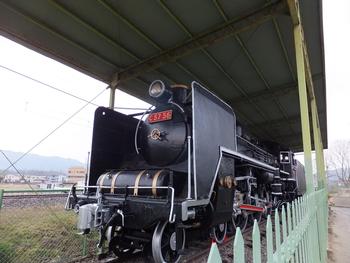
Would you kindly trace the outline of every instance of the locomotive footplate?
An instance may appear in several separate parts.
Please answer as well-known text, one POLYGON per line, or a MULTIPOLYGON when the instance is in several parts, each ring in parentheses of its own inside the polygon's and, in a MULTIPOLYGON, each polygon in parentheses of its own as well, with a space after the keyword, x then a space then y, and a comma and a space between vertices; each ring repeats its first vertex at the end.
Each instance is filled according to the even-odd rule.
POLYGON ((68 196, 66 208, 74 208, 77 213, 79 213, 80 227, 82 233, 88 233, 91 228, 95 228, 107 224, 111 226, 117 226, 135 229, 144 229, 152 226, 160 220, 165 220, 171 222, 175 222, 177 213, 177 219, 181 220, 181 204, 174 201, 174 189, 171 187, 165 187, 161 189, 168 192, 165 196, 157 198, 154 197, 129 195, 128 193, 133 190, 132 187, 125 187, 125 195, 109 194, 104 194, 103 197, 97 189, 97 193, 93 196, 89 195, 68 196))

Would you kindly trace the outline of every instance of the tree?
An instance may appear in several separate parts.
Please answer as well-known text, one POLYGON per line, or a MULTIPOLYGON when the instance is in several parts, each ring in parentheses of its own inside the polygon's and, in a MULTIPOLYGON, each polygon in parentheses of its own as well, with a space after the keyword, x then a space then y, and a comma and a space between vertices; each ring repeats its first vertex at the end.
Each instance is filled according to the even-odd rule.
POLYGON ((345 187, 350 187, 350 141, 346 141, 342 140, 344 141, 338 141, 333 144, 332 145, 328 151, 327 158, 327 162, 328 170, 333 170, 336 176, 338 177, 339 181, 343 183, 345 187))

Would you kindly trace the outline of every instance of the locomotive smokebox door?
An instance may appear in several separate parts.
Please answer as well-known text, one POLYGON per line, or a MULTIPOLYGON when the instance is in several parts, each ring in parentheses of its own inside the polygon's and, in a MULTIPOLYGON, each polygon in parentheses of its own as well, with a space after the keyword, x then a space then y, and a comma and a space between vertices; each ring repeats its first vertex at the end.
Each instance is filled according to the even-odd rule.
POLYGON ((187 133, 187 126, 185 114, 178 107, 171 104, 166 104, 157 107, 155 110, 150 113, 148 117, 140 126, 137 139, 141 154, 148 164, 156 166, 164 166, 178 163, 184 160, 187 155, 186 147, 187 133))

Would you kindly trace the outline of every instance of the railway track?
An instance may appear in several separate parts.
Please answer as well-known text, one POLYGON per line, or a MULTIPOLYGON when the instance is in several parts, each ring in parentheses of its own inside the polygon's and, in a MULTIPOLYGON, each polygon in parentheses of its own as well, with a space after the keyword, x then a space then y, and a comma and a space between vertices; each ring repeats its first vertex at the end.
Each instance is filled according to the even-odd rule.
MULTIPOLYGON (((183 258, 183 262, 206 262, 211 248, 211 244, 205 248, 199 249, 201 250, 196 253, 196 252, 192 255, 188 255, 183 258)), ((223 244, 218 245, 220 252, 224 252, 220 254, 225 258, 226 257, 233 257, 233 242, 235 237, 234 233, 227 237, 223 243, 223 244)), ((252 243, 251 235, 253 230, 253 224, 252 224, 248 226, 247 226, 245 230, 242 233, 242 234, 246 243, 244 244, 249 247, 251 247, 252 243)), ((265 230, 266 220, 261 220, 259 227, 262 232, 263 236, 265 232, 265 230)))
MULTIPOLYGON (((202 263, 206 262, 211 248, 211 239, 200 240, 196 240, 192 238, 186 250, 181 262, 202 263)), ((134 262, 141 263, 150 262, 151 257, 140 251, 136 252, 127 259, 121 260, 113 257, 113 255, 104 259, 101 261, 99 261, 94 257, 85 258, 80 260, 72 261, 75 263, 97 263, 95 262, 104 263, 129 263, 134 262)), ((233 234, 228 236, 224 242, 218 246, 223 260, 223 262, 232 262, 233 254, 233 242, 235 235, 233 234)), ((246 247, 246 251, 251 255, 252 245, 252 236, 253 226, 251 223, 242 233, 244 238, 246 247)), ((262 246, 264 246, 266 220, 262 219, 259 226, 261 232, 262 242, 262 246)), ((247 262, 251 262, 248 254, 247 262)))
POLYGON ((5 194, 2 199, 2 207, 7 209, 28 207, 48 205, 64 205, 65 202, 67 197, 67 193, 48 193, 44 194, 40 193, 41 194, 5 194))
MULTIPOLYGON (((40 205, 41 203, 58 204, 63 205, 67 197, 67 193, 57 193, 53 194, 27 194, 5 195, 3 198, 3 205, 8 208, 15 207, 24 207, 40 205)), ((206 262, 211 248, 211 240, 207 239, 192 237, 185 251, 181 262, 189 262, 193 263, 206 262)), ((94 256, 77 259, 71 262, 90 263, 100 262, 105 263, 113 263, 122 262, 126 263, 137 262, 149 262, 152 257, 141 251, 137 251, 130 258, 122 260, 117 259, 112 255, 99 262, 94 256)), ((224 242, 218 246, 224 261, 225 258, 232 261, 233 253, 233 242, 235 235, 233 234, 228 236, 224 242)), ((242 232, 248 253, 252 246, 252 241, 251 236, 253 228, 252 223, 242 232)), ((262 237, 264 240, 265 234, 266 219, 262 219, 259 225, 262 237)), ((248 255, 247 262, 250 262, 248 255)), ((262 243, 263 246, 264 241, 262 243)))

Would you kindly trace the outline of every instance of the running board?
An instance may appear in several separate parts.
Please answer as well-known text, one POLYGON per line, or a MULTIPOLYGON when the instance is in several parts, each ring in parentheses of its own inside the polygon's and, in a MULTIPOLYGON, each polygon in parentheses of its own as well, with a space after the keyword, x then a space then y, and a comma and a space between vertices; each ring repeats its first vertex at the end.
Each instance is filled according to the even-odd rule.
POLYGON ((252 205, 247 204, 243 204, 239 206, 240 209, 245 210, 246 210, 254 212, 264 212, 264 208, 252 205))

